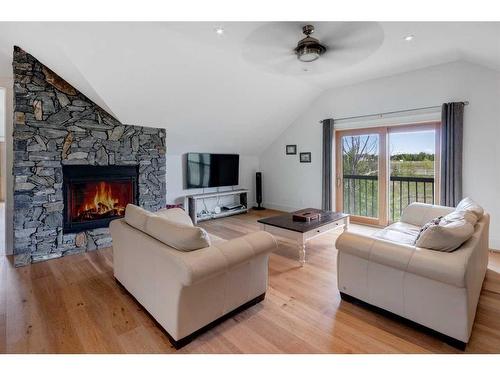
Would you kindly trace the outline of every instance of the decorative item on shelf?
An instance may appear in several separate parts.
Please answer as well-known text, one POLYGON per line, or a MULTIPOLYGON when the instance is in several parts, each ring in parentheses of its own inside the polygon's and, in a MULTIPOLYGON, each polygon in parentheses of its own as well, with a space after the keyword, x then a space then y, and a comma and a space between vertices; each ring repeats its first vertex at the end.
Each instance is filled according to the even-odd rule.
POLYGON ((222 207, 222 210, 225 211, 233 211, 237 210, 246 209, 246 208, 244 205, 235 203, 236 204, 229 204, 225 206, 222 207))
POLYGON ((296 155, 297 153, 297 145, 286 145, 286 155, 296 155))
POLYGON ((300 154, 300 158, 299 158, 301 163, 311 163, 311 152, 301 152, 300 154))
POLYGON ((308 209, 303 209, 298 211, 292 212, 292 216, 294 221, 310 222, 310 221, 315 220, 320 220, 323 212, 322 210, 311 208, 306 208, 308 209))
POLYGON ((212 214, 207 210, 204 209, 199 212, 198 212, 196 216, 198 217, 196 218, 207 218, 212 217, 212 214))

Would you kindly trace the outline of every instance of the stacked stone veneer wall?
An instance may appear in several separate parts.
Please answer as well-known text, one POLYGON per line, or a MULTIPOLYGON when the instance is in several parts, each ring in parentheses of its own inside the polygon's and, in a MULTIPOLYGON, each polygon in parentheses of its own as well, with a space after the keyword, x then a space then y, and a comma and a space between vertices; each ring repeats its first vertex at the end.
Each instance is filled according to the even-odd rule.
MULTIPOLYGON (((14 129, 13 138, 14 160, 13 164, 14 184, 14 257, 16 266, 111 246, 111 240, 108 227, 70 234, 63 233, 63 165, 139 165, 139 204, 149 210, 155 210, 165 206, 165 168, 165 130, 161 129, 127 125, 122 124, 33 57, 15 46, 13 63, 14 79, 14 129)), ((135 99, 131 96, 131 106, 135 99)))

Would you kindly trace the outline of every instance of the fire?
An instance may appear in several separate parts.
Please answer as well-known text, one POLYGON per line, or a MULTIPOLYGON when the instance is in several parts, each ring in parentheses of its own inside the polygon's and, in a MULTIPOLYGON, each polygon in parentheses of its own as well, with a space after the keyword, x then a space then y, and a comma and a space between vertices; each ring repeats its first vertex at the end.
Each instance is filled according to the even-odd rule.
POLYGON ((121 202, 124 200, 120 198, 120 189, 118 184, 109 183, 102 181, 103 182, 94 183, 91 190, 85 195, 85 200, 78 205, 76 219, 79 220, 89 220, 117 216, 123 216, 127 202, 121 202), (113 191, 113 185, 118 185, 114 187, 119 191, 113 191), (94 189, 94 194, 90 193, 94 189))
POLYGON ((115 209, 115 204, 117 204, 119 200, 113 198, 112 193, 111 186, 104 182, 100 182, 96 187, 96 193, 93 200, 94 204, 94 209, 97 213, 102 214, 115 209))

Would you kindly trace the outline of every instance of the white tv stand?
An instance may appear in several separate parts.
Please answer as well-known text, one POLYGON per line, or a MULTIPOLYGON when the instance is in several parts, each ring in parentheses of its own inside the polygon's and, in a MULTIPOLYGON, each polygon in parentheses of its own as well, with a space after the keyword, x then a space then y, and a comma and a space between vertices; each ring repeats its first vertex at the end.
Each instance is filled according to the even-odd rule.
POLYGON ((233 190, 199 194, 185 196, 188 201, 189 214, 194 224, 203 221, 218 218, 239 214, 248 212, 248 189, 236 189, 238 190, 233 190), (218 213, 212 212, 204 214, 200 214, 198 209, 200 201, 210 198, 217 198, 223 196, 231 196, 229 195, 239 196, 240 202, 243 207, 232 210, 223 210, 218 213))

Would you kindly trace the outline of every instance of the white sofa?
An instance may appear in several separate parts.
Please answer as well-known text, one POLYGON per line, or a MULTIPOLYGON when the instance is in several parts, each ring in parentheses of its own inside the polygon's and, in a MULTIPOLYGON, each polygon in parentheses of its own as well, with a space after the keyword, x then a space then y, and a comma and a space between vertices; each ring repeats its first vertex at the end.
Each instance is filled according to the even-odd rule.
POLYGON ((372 237, 348 231, 340 235, 336 243, 338 251, 338 286, 342 298, 349 300, 360 300, 431 329, 452 345, 464 349, 470 337, 480 293, 488 262, 488 250, 489 215, 485 213, 475 225, 473 236, 453 252, 443 252, 417 247, 413 244, 422 226, 432 219, 452 212, 454 208, 415 203, 405 208, 400 222, 396 222, 372 237))
MULTIPOLYGON (((257 232, 194 251, 181 251, 169 246, 156 237, 162 237, 149 228, 146 221, 155 215, 135 207, 135 216, 112 221, 110 227, 113 243, 113 259, 114 275, 117 280, 147 311, 165 330, 174 347, 178 348, 188 343, 197 335, 229 315, 264 299, 267 287, 269 254, 277 247, 275 239, 267 232, 257 232)), ((180 208, 166 211, 168 219, 182 226, 193 226, 190 217, 180 208)))

